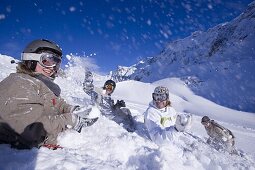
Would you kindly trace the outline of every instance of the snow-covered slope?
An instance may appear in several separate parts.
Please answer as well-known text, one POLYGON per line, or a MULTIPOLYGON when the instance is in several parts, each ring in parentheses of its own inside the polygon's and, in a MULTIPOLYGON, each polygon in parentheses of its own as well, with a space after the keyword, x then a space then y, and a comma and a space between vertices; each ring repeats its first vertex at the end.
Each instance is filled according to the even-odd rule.
MULTIPOLYGON (((0 170, 19 169, 23 170, 32 169, 62 169, 71 170, 90 169, 126 169, 145 169, 143 170, 159 169, 255 169, 255 148, 252 147, 255 140, 255 113, 250 113, 237 111, 220 106, 202 97, 195 95, 183 81, 177 78, 169 78, 150 83, 145 83, 137 81, 127 81, 119 82, 113 96, 114 99, 124 99, 131 111, 133 116, 137 122, 137 131, 133 133, 129 133, 114 122, 102 116, 93 126, 83 129, 80 134, 72 130, 69 130, 61 134, 58 139, 60 145, 64 147, 55 151, 44 148, 28 150, 15 150, 6 145, 0 145, 0 170), (170 90, 170 98, 175 109, 179 112, 189 112, 193 114, 193 121, 192 126, 189 132, 182 136, 180 140, 167 146, 159 147, 149 140, 143 125, 143 114, 147 107, 151 99, 151 93, 158 84, 167 86, 170 90), (236 145, 239 151, 242 152, 243 157, 232 155, 214 150, 204 143, 207 136, 203 126, 200 124, 201 116, 207 115, 219 122, 233 131, 236 138, 236 145)), ((84 74, 81 69, 85 69, 81 58, 67 56, 70 62, 64 70, 63 77, 56 78, 56 83, 60 85, 62 90, 62 96, 69 102, 75 104, 85 104, 90 99, 82 90, 81 84, 84 78, 84 74)), ((10 65, 11 57, 0 55, 0 81, 5 78, 8 74, 15 71, 15 65, 10 65)), ((96 75, 96 85, 101 86, 108 77, 96 75)))
POLYGON ((238 17, 230 22, 218 25, 215 27, 210 29, 206 32, 196 31, 189 37, 169 43, 165 49, 157 56, 147 58, 137 64, 133 65, 129 68, 125 67, 126 72, 134 72, 127 76, 123 74, 121 67, 115 72, 112 74, 119 80, 124 79, 132 79, 144 82, 153 82, 164 78, 173 77, 177 77, 183 80, 195 93, 215 102, 221 105, 240 110, 255 112, 255 70, 254 66, 255 62, 255 1, 238 17))

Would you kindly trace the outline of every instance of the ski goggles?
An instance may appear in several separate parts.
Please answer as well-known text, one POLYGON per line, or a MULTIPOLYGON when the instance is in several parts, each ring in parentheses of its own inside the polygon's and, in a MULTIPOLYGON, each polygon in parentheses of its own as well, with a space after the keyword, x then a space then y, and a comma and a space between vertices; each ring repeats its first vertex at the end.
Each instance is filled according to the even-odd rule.
POLYGON ((109 90, 113 91, 114 87, 112 86, 114 85, 108 84, 106 86, 105 84, 105 89, 108 90, 109 90))
POLYGON ((210 123, 210 121, 202 121, 201 124, 205 126, 205 125, 209 125, 210 123))
POLYGON ((48 53, 43 53, 39 54, 35 53, 22 53, 21 58, 23 60, 34 60, 39 62, 43 67, 50 68, 55 68, 53 69, 58 70, 60 68, 61 62, 62 61, 60 56, 54 54, 48 53))
POLYGON ((152 93, 152 97, 154 101, 164 101, 168 100, 168 95, 166 94, 164 94, 152 93))

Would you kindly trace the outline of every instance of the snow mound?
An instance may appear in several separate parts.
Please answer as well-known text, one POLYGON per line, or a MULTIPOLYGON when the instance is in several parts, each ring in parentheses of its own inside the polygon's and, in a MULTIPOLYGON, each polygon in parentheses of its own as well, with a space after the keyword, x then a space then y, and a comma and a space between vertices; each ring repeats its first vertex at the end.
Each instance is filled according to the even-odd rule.
MULTIPOLYGON (((124 99, 127 105, 136 121, 137 129, 134 133, 129 133, 119 125, 103 116, 92 126, 82 129, 81 133, 71 130, 67 130, 59 135, 58 140, 63 149, 51 150, 44 148, 28 150, 18 150, 12 149, 7 145, 0 145, 0 169, 6 170, 9 169, 62 169, 131 169, 201 169, 255 169, 255 148, 250 147, 255 139, 255 127, 254 123, 255 117, 255 113, 240 112, 220 106, 212 102, 194 94, 179 78, 165 79, 152 83, 145 83, 134 81, 126 81, 118 83, 116 90, 113 96, 114 99, 124 99), (143 114, 147 107, 153 90, 158 84, 166 86, 170 89, 170 98, 174 106, 178 112, 188 112, 194 115, 191 128, 189 132, 182 135, 179 140, 164 146, 160 147, 149 140, 143 122, 143 114), (232 130, 236 137, 236 145, 242 156, 231 155, 227 153, 214 150, 205 143, 207 135, 200 122, 201 118, 203 114, 207 114, 228 128, 232 130)), ((62 97, 72 104, 86 105, 89 100, 89 96, 84 93, 81 86, 84 74, 80 71, 74 71, 81 65, 77 63, 64 70, 63 76, 57 78, 56 81, 61 87, 62 91, 62 97)), ((15 71, 15 65, 10 64, 11 57, 0 55, 1 62, 0 65, 0 80, 2 80, 10 73, 15 71)), ((98 85, 102 85, 107 78, 103 76, 98 75, 97 80, 98 85)))

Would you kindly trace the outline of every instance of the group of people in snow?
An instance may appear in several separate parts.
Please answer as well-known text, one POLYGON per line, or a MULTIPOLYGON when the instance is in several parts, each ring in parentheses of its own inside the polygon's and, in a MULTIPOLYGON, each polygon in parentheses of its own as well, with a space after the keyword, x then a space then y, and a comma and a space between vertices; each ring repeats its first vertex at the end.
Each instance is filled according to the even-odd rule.
MULTIPOLYGON (((8 144, 17 149, 28 149, 44 146, 53 149, 60 147, 57 143, 57 137, 59 133, 68 129, 72 129, 81 132, 82 128, 93 125, 97 121, 99 116, 87 116, 91 113, 98 113, 114 121, 130 132, 136 131, 136 125, 131 113, 123 100, 117 100, 115 104, 111 96, 116 87, 116 83, 112 80, 107 80, 102 88, 95 87, 93 83, 93 76, 91 72, 87 70, 85 74, 85 79, 83 85, 83 91, 91 97, 91 104, 88 106, 74 106, 69 104, 60 96, 61 90, 59 86, 53 82, 59 70, 62 58, 62 50, 56 43, 43 39, 33 41, 27 45, 21 55, 21 61, 18 63, 16 73, 12 73, 0 83, 0 144, 8 144)), ((152 101, 144 114, 144 124, 151 140, 159 145, 174 140, 181 133, 186 131, 191 126, 191 115, 186 113, 178 114, 172 106, 169 97, 169 92, 167 88, 162 86, 157 86, 152 94, 152 101)), ((234 153, 234 136, 231 131, 227 129, 205 116, 201 122, 204 126, 209 136, 207 143, 220 150, 219 144, 230 153, 234 153)))
POLYGON ((48 147, 57 148, 57 137, 59 133, 69 128, 79 131, 83 127, 92 125, 98 118, 91 119, 79 116, 74 112, 80 109, 80 107, 70 105, 60 96, 61 90, 58 85, 53 82, 60 67, 62 56, 62 50, 58 45, 50 41, 42 39, 33 41, 27 45, 21 55, 21 62, 18 63, 16 73, 12 73, 0 83, 0 143, 5 144, 10 144, 12 147, 20 149, 29 149, 33 147, 39 147, 43 145, 48 147))

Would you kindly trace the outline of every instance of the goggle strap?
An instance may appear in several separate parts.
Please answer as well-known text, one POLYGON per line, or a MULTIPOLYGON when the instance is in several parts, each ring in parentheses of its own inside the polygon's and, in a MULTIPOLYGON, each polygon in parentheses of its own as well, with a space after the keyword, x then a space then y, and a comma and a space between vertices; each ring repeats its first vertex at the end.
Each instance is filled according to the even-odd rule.
POLYGON ((24 61, 29 60, 34 60, 40 62, 41 56, 41 54, 33 53, 21 53, 21 60, 26 60, 24 61))

